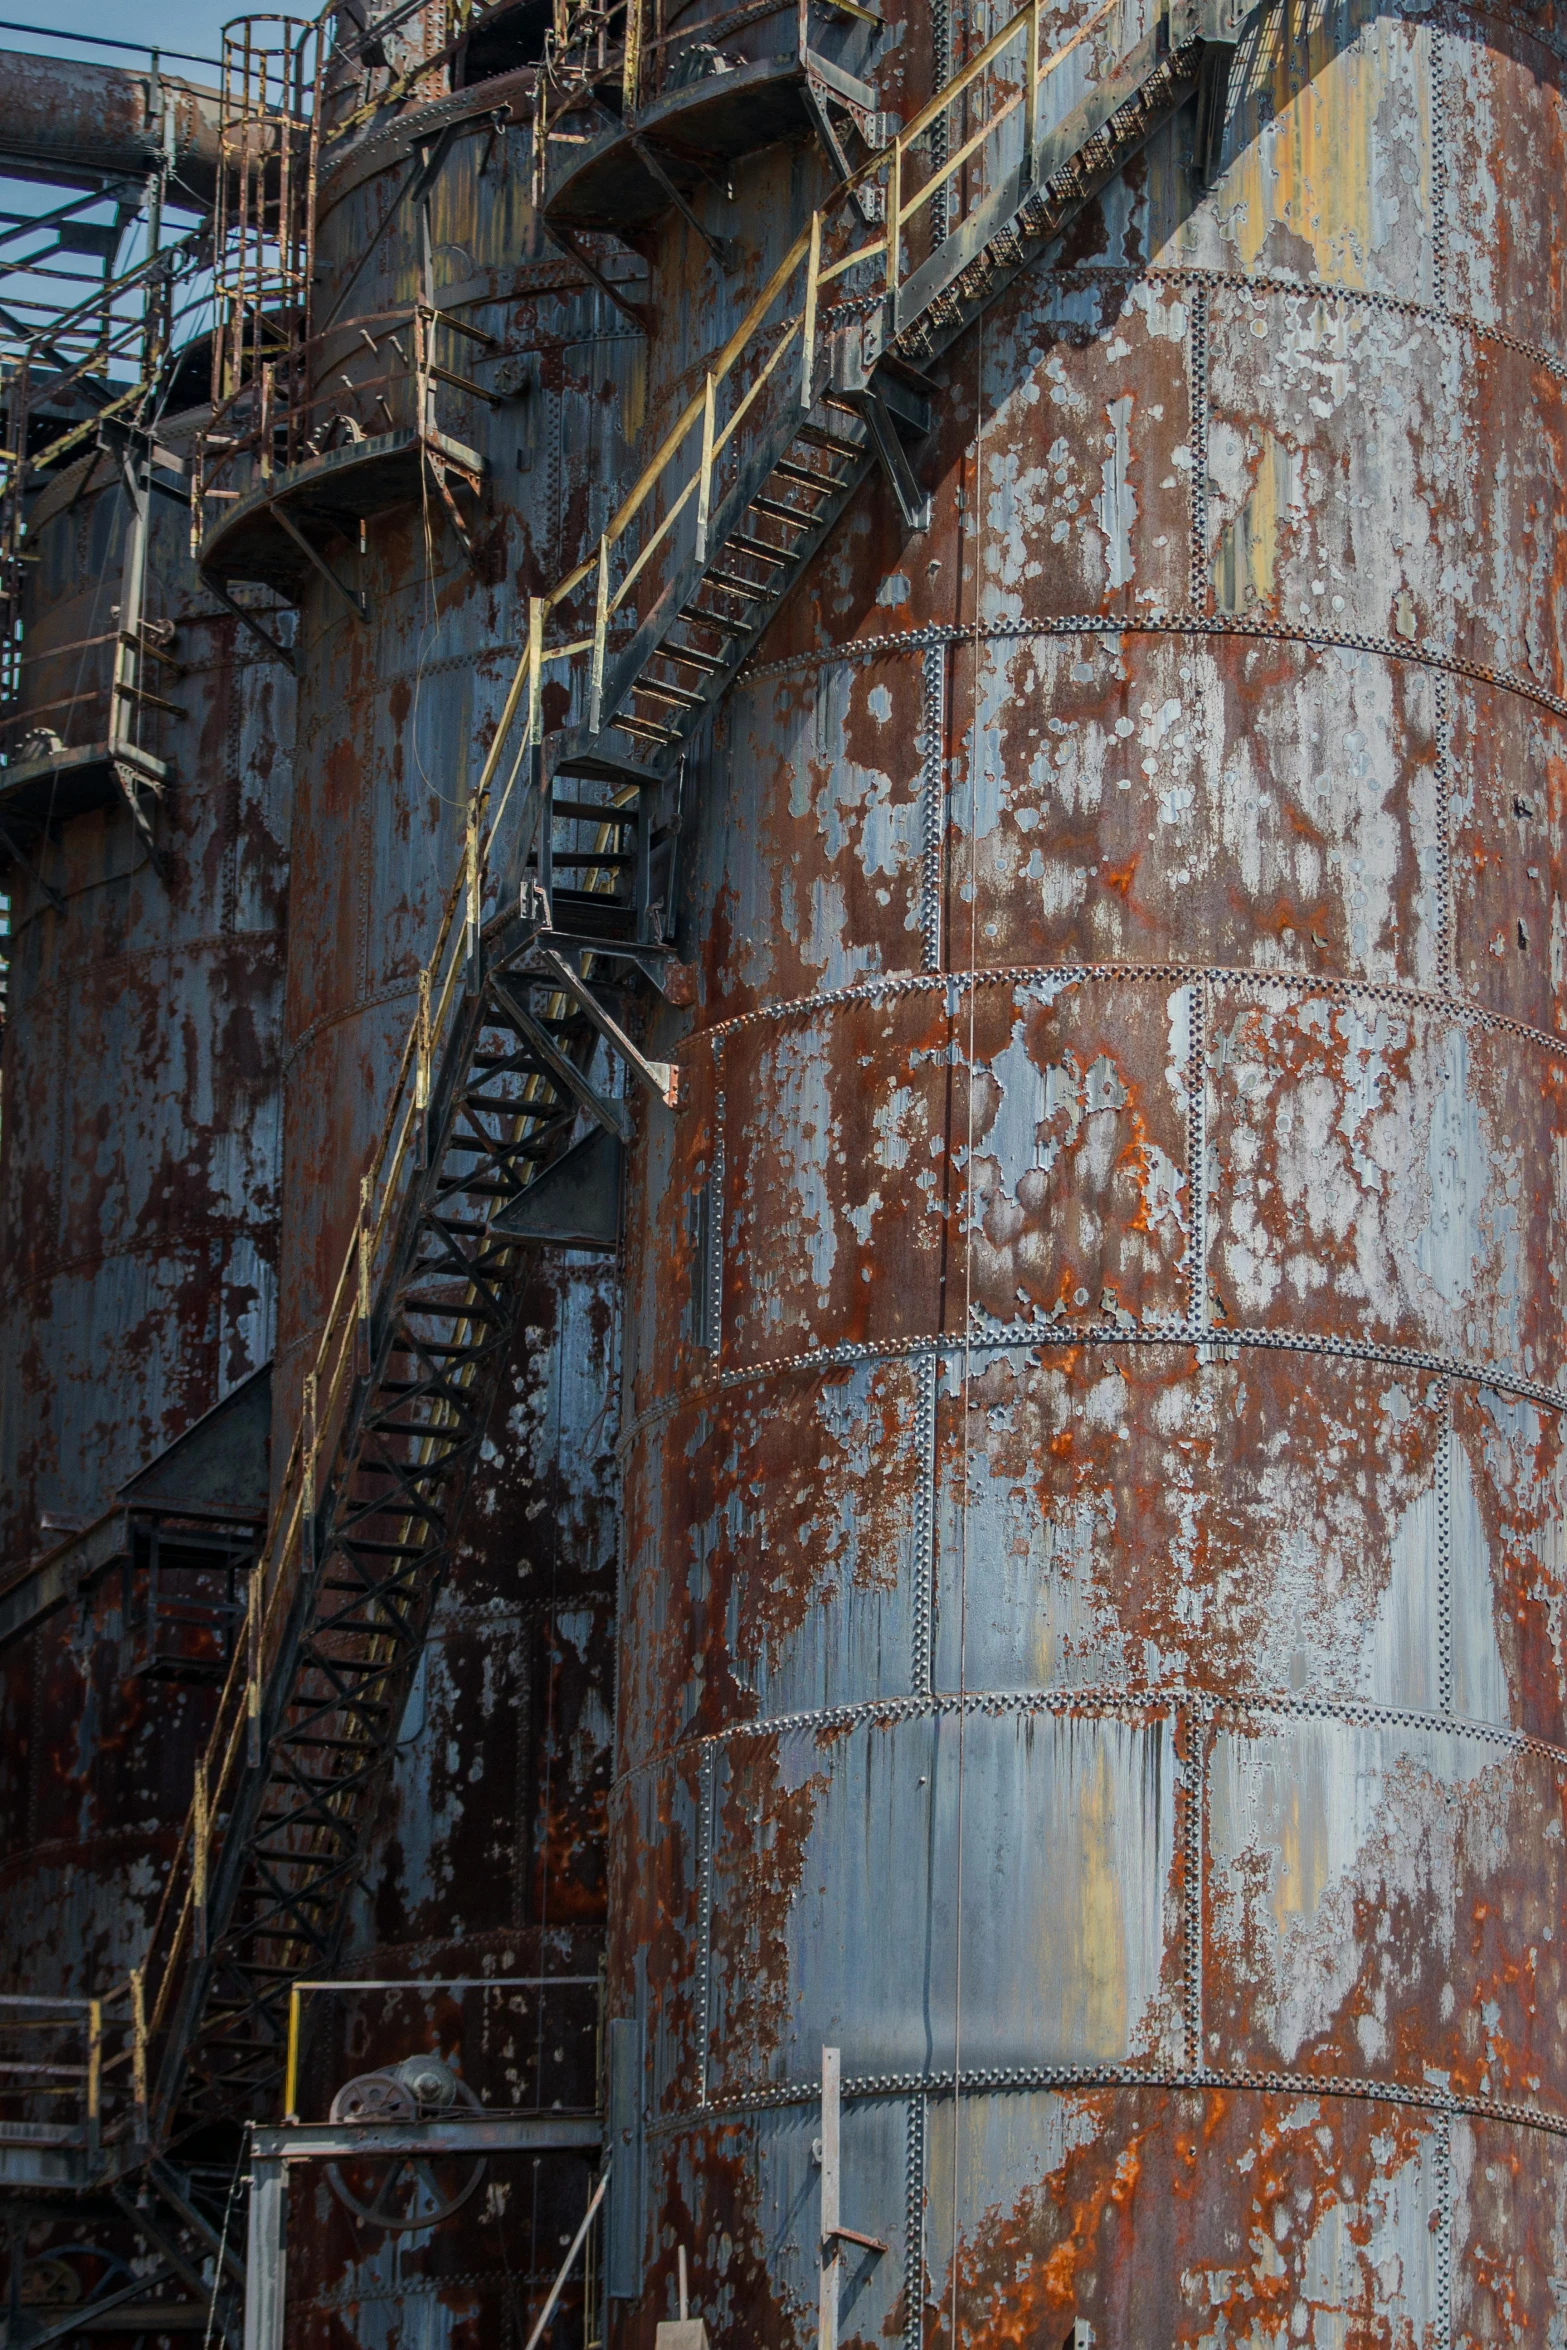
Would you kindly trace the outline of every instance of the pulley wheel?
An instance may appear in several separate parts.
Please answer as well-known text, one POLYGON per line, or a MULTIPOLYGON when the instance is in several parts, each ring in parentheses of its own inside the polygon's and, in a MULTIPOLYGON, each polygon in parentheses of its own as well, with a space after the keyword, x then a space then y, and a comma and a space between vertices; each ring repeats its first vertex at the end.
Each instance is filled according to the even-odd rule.
MULTIPOLYGON (((460 2154, 366 2155, 328 2164, 326 2176, 339 2201, 363 2224, 397 2233, 436 2226, 463 2207, 480 2185, 488 2168, 486 2157, 460 2154)), ((478 2098, 438 2056, 418 2055, 393 2068, 357 2076, 334 2096, 330 2117, 333 2122, 414 2124, 439 2118, 459 2106, 477 2112, 478 2098)))

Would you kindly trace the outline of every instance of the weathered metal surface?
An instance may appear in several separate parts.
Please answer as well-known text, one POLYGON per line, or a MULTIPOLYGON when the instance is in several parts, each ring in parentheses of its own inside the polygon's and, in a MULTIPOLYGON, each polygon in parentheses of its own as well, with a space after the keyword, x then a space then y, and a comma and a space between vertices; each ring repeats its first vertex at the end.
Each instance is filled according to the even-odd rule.
MULTIPOLYGON (((305 588, 301 614, 300 765, 285 1069, 286 1157, 278 1428, 293 1430, 304 1363, 359 1210, 358 1184, 416 1004, 415 980, 461 849, 465 802, 526 632, 526 604, 600 527, 639 418, 643 339, 541 235, 532 213, 529 82, 505 75, 490 107, 437 99, 322 150, 312 392, 330 437, 415 422, 391 337, 408 351, 412 308, 426 298, 493 340, 443 340, 438 362, 497 395, 492 402, 438 380, 438 428, 485 460, 481 491, 453 483, 451 508, 433 474, 326 554, 366 607, 361 624, 318 578, 305 588), (457 122, 425 203, 408 195, 421 144, 457 122)), ((595 2105, 614 1648, 614 1397, 618 1374, 618 1300, 614 1265, 542 1254, 523 1284, 519 1322, 345 1932, 344 1976, 587 1976, 560 1991, 414 1997, 365 1993, 320 2001, 302 2077, 301 2115, 319 2119, 350 2073, 437 2045, 487 2105, 586 2109, 595 2105)), ((439 2229, 391 2239, 355 2221, 320 2177, 295 2181, 290 2217, 287 2339, 309 2344, 524 2341, 590 2190, 586 2156, 499 2157, 482 2193, 439 2229)), ((398 40, 422 55, 429 26, 411 23, 398 40)), ((568 2296, 566 2323, 580 2324, 581 2280, 568 2296)))
MULTIPOLYGON (((4 1158, 5 1468, 6 1556, 12 1564, 37 1543, 41 1509, 85 1521, 125 1480, 271 1352, 277 1204, 277 1036, 292 693, 285 671, 250 654, 235 622, 202 593, 188 566, 188 523, 175 503, 154 499, 146 616, 169 664, 145 663, 147 682, 173 709, 140 709, 139 738, 174 771, 156 826, 168 875, 155 872, 127 808, 78 816, 31 852, 39 873, 67 902, 62 918, 26 874, 14 870, 4 1158)), ((35 722, 73 741, 104 741, 108 732, 108 671, 118 607, 124 502, 104 459, 85 463, 44 493, 33 524, 39 555, 15 741, 35 722)))
MULTIPOLYGON (((1261 22, 1237 55, 1218 186, 1193 185, 1183 115, 939 365, 930 530, 911 537, 875 483, 765 641, 695 764, 689 945, 703 999, 683 1043, 692 1111, 639 1137, 629 1192, 626 1520, 608 2012, 642 2018, 648 2055, 645 2295, 617 2309, 627 2344, 672 2312, 677 2241, 715 2339, 803 2344, 817 2324, 816 2086, 824 2043, 843 2049, 843 2214, 892 2249, 846 2263, 841 2334, 906 2340, 1526 2342, 1561 2324, 1567 2205, 1560 2132, 1563 1795, 1560 953, 1562 192, 1533 168, 1564 143, 1554 64, 1531 22, 1342 11, 1261 22)), ((737 169, 728 233, 786 236, 776 158, 737 169)), ((673 221, 652 260, 661 318, 698 265, 673 221)), ((650 411, 690 394, 673 347, 655 344, 650 411)))
MULTIPOLYGON (((349 1919, 341 1968, 344 1977, 578 1977, 557 1989, 436 1994, 362 1993, 317 1997, 299 2103, 305 2121, 324 2118, 336 2087, 366 2067, 436 2046, 487 2106, 581 2110, 597 2102, 600 1964, 606 1897, 604 1850, 614 1675, 616 1285, 612 1268, 542 1258, 529 1284, 453 1567, 402 1729, 365 1879, 349 1919)), ((395 2240, 355 2223, 319 2177, 296 2178, 290 2207, 289 2342, 481 2343, 525 2336, 590 2192, 587 2154, 498 2159, 482 2192, 442 2228, 395 2240)), ((573 2281, 566 2323, 579 2323, 581 2278, 573 2281)))
MULTIPOLYGON (((497 389, 494 405, 444 383, 437 388, 441 425, 485 459, 483 493, 452 492, 470 555, 436 482, 365 526, 364 552, 339 541, 330 557, 368 606, 362 625, 318 578, 307 588, 301 616, 300 814, 296 837, 296 893, 303 927, 290 962, 285 1079, 288 1164, 301 1172, 285 1211, 280 1407, 291 1425, 298 1406, 299 1357, 320 1321, 358 1211, 358 1181, 415 1008, 415 975, 461 852, 464 802, 497 716, 525 628, 525 603, 600 524, 640 416, 642 337, 543 240, 530 212, 530 129, 526 118, 499 129, 484 114, 463 122, 428 195, 430 284, 436 304, 496 340, 497 350, 474 344, 456 368, 497 389)), ((356 414, 355 382, 387 371, 363 346, 366 332, 402 332, 422 292, 421 207, 407 198, 420 117, 409 117, 361 169, 355 154, 325 149, 317 258, 323 396, 335 382, 346 414, 356 414)), ((361 431, 386 431, 367 394, 361 431)))
MULTIPOLYGON (((0 82, 0 164, 18 176, 37 176, 51 182, 92 186, 105 174, 145 179, 155 172, 162 140, 147 73, 130 69, 6 50, 0 82)), ((164 103, 173 114, 171 161, 181 190, 203 204, 212 200, 218 157, 218 92, 204 85, 165 75, 159 76, 164 103)))
MULTIPOLYGON (((278 1033, 290 788, 291 683, 204 594, 189 564, 187 515, 155 499, 144 614, 168 661, 145 670, 168 711, 140 708, 134 730, 173 775, 155 826, 165 870, 155 871, 127 805, 60 821, 27 852, 64 912, 13 866, 0 1255, 0 1484, 8 1568, 95 1517, 125 1481, 266 1360, 271 1351, 276 1253, 278 1033)), ((8 1988, 106 1992, 138 1960, 210 1710, 210 1694, 151 1676, 143 1576, 116 1574, 5 1657, 4 1966, 8 1988)), ((12 746, 35 725, 75 742, 104 742, 127 505, 108 458, 88 459, 46 486, 34 505, 21 703, 8 720, 12 746)), ((163 425, 163 440, 183 447, 196 419, 163 425)))

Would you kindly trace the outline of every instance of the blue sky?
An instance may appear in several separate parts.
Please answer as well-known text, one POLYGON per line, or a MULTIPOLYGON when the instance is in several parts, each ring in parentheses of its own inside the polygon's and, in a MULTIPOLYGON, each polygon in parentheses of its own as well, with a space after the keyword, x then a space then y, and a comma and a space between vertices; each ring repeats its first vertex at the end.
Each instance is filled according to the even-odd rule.
MULTIPOLYGON (((123 41, 156 44, 216 59, 221 26, 242 12, 233 0, 117 0, 114 6, 89 4, 63 5, 57 0, 38 6, 12 0, 10 5, 0 4, 0 18, 34 26, 52 25, 59 29, 123 41)), ((0 23, 0 47, 130 64, 139 62, 136 52, 75 44, 56 35, 17 32, 0 23)), ((192 79, 213 78, 210 69, 171 60, 171 68, 192 79)))

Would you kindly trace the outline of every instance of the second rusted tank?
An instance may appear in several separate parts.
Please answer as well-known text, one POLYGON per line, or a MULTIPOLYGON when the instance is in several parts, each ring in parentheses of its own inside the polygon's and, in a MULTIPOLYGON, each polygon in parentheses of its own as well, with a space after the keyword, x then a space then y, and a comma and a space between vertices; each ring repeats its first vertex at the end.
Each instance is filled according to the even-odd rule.
MULTIPOLYGON (((1526 2342, 1564 2322, 1563 1817, 1560 892, 1565 614, 1553 524, 1563 501, 1562 111, 1553 16, 1268 12, 1242 36, 1211 188, 1189 106, 934 365, 928 528, 905 531, 885 483, 862 495, 731 693, 704 755, 690 918, 704 995, 683 1045, 693 1112, 643 1142, 631 1207, 626 1516, 610 2004, 639 2034, 645 2178, 619 2338, 650 2346, 684 2246, 713 2338, 802 2345, 818 2327, 822 2054, 842 2051, 840 2330, 861 2342, 1526 2342)), ((736 164, 725 234, 744 236, 752 187, 784 185, 767 158, 736 164)), ((669 215, 653 286, 669 316, 691 242, 669 215)), ((1077 18, 1045 11, 1045 55, 1077 18)))

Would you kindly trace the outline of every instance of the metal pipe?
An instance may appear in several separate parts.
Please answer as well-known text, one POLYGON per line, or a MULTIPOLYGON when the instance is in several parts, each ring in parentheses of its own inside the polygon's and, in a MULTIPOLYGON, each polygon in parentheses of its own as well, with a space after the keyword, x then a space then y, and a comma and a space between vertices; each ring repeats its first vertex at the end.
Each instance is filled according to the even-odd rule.
POLYGON ((62 185, 92 186, 101 176, 151 177, 167 154, 171 168, 171 196, 207 207, 214 200, 219 153, 219 99, 216 89, 156 72, 154 76, 131 68, 6 51, 0 81, 0 165, 16 176, 62 185), (173 119, 166 147, 160 109, 148 103, 154 84, 173 119))

